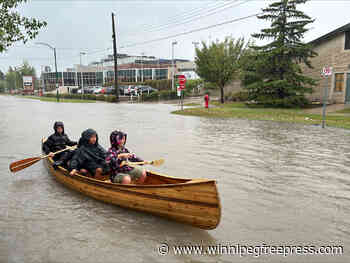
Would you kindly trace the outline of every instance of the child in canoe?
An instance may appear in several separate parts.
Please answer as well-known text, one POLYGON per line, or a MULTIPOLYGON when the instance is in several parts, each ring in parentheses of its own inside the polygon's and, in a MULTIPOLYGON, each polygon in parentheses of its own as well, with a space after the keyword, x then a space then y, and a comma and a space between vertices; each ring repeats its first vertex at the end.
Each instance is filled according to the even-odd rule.
POLYGON ((75 153, 70 163, 71 170, 70 175, 73 175, 79 171, 80 173, 85 174, 89 173, 96 179, 104 179, 103 174, 106 174, 109 170, 108 166, 105 161, 106 156, 106 152, 103 147, 98 144, 98 136, 95 130, 91 129, 88 129, 83 132, 79 141, 78 148, 75 153))
POLYGON ((65 134, 63 122, 57 120, 54 124, 54 129, 55 133, 49 136, 47 140, 44 142, 43 147, 43 151, 51 157, 53 157, 54 162, 53 166, 56 170, 57 166, 60 166, 65 165, 70 158, 71 158, 74 153, 73 151, 69 150, 53 155, 54 152, 64 149, 68 146, 72 146, 77 145, 77 142, 73 141, 70 140, 69 137, 65 134))
POLYGON ((132 167, 127 165, 121 166, 123 161, 126 161, 127 159, 132 162, 142 162, 143 160, 137 157, 133 154, 129 152, 125 145, 127 137, 127 134, 120 131, 113 131, 110 136, 110 140, 111 146, 108 151, 106 161, 109 165, 111 170, 111 174, 110 178, 113 183, 129 184, 133 181, 141 184, 145 181, 146 177, 146 172, 144 169, 137 167, 132 167))

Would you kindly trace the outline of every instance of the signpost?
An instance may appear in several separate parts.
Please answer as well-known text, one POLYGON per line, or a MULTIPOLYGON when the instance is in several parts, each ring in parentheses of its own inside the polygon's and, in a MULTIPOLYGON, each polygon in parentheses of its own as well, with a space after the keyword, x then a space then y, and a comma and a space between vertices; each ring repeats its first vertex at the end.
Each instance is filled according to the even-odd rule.
POLYGON ((183 102, 184 94, 183 90, 185 89, 186 79, 185 75, 176 75, 176 84, 178 95, 180 98, 181 110, 183 110, 183 102))
POLYGON ((332 76, 332 67, 326 66, 324 67, 323 67, 321 75, 325 78, 324 94, 323 101, 323 113, 322 124, 322 128, 325 128, 326 109, 326 106, 328 98, 328 77, 331 76, 332 76))
POLYGON ((34 94, 34 83, 33 76, 24 76, 22 77, 23 81, 23 94, 27 94, 26 95, 30 94, 34 94))

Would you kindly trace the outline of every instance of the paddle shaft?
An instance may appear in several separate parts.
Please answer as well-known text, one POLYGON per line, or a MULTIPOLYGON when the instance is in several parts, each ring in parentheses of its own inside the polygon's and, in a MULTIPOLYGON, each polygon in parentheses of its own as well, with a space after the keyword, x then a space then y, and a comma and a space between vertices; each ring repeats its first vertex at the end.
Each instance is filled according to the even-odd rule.
MULTIPOLYGON (((36 163, 37 162, 50 156, 50 154, 46 155, 42 155, 38 157, 24 159, 19 161, 14 162, 10 164, 10 171, 12 172, 16 172, 26 168, 36 163)), ((70 147, 66 147, 66 148, 53 153, 53 155, 55 155, 64 151, 74 149, 78 146, 72 146, 70 147)))
MULTIPOLYGON (((59 153, 63 152, 67 150, 71 150, 77 148, 77 146, 75 145, 73 146, 67 147, 64 149, 54 152, 53 155, 55 155, 59 153)), ((50 154, 46 155, 43 156, 42 154, 40 157, 42 159, 44 159, 50 156, 50 154)))
POLYGON ((127 165, 131 166, 140 165, 147 165, 147 164, 156 166, 160 165, 164 163, 164 160, 162 159, 158 160, 149 161, 135 162, 131 162, 123 161, 120 166, 121 167, 127 165))

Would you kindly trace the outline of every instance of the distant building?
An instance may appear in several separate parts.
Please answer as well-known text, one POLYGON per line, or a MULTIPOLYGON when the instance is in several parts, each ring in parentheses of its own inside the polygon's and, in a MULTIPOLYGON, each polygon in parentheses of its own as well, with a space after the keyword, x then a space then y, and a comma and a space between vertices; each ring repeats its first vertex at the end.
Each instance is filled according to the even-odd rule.
MULTIPOLYGON (((131 56, 124 54, 118 54, 118 82, 142 82, 148 80, 152 80, 171 79, 172 75, 172 60, 156 58, 152 56, 131 56)), ((97 86, 101 86, 114 80, 114 61, 112 55, 108 55, 107 58, 103 58, 100 62, 92 62, 88 65, 76 65, 72 68, 68 68, 65 72, 58 72, 58 83, 60 87, 67 87, 70 89, 76 89, 82 86, 86 87, 97 86)), ((179 59, 174 59, 175 74, 179 73, 187 73, 192 79, 197 77, 194 72, 194 63, 187 60, 179 59)), ((55 72, 50 72, 44 71, 41 75, 41 83, 44 90, 51 90, 55 89, 55 82, 56 76, 55 72)))

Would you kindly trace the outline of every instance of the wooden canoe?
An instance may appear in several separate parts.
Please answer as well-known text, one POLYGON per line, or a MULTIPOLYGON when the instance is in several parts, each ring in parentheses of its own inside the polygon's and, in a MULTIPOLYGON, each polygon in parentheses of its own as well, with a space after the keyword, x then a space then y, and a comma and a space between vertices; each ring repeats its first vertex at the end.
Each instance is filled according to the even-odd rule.
POLYGON ((199 179, 188 179, 166 176, 155 172, 147 171, 147 178, 144 184, 140 185, 133 184, 127 185, 112 183, 108 180, 104 181, 85 176, 79 175, 70 176, 68 171, 64 168, 59 166, 57 170, 52 167, 53 161, 50 157, 43 161, 48 170, 55 179, 71 189, 78 191, 86 195, 102 201, 120 206, 150 213, 207 230, 214 229, 219 225, 221 214, 221 206, 215 180, 199 179))

